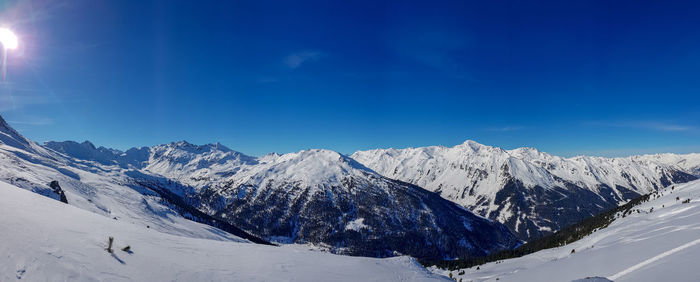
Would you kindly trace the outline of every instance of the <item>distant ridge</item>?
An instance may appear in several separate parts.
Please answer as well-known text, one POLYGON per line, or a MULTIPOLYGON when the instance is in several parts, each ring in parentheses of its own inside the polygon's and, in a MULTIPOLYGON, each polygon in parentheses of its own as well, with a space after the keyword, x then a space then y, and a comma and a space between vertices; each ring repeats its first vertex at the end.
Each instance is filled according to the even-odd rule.
POLYGON ((488 218, 503 222, 522 239, 527 240, 545 235, 629 200, 672 184, 695 180, 700 173, 700 154, 675 155, 671 154, 635 156, 624 158, 609 158, 582 156, 566 158, 551 155, 532 148, 521 148, 509 150, 484 145, 469 140, 453 147, 436 146, 400 149, 380 149, 354 152, 350 157, 384 176, 421 186, 488 218))

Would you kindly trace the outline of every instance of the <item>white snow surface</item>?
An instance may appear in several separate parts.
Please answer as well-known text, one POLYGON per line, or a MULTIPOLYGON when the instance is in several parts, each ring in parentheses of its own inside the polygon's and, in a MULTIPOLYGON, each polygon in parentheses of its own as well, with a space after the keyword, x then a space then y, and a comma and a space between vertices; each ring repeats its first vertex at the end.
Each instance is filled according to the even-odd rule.
POLYGON ((364 224, 364 218, 359 218, 357 219, 352 221, 347 224, 345 228, 347 229, 345 230, 350 230, 361 231, 359 230, 364 229, 368 228, 368 226, 364 224))
POLYGON ((274 247, 249 243, 186 237, 164 233, 142 225, 119 220, 115 220, 50 199, 5 183, 0 184, 0 281, 434 281, 446 281, 445 277, 427 271, 409 257, 382 259, 343 256, 308 250, 301 246, 274 247), (114 237, 113 255, 106 251, 108 236, 114 237), (120 251, 127 245, 131 247, 132 253, 120 251))
MULTIPOLYGON (((641 213, 634 212, 626 217, 619 217, 607 227, 566 246, 544 250, 518 258, 489 263, 479 266, 479 271, 474 267, 464 270, 466 274, 458 275, 461 270, 452 271, 452 275, 458 280, 469 281, 554 281, 569 281, 589 277, 605 277, 614 281, 698 281, 697 262, 700 257, 700 179, 686 184, 675 185, 674 190, 669 187, 660 190, 660 197, 652 199, 637 206, 641 213), (681 203, 689 198, 690 203, 681 203)), ((439 269, 432 267, 433 271, 447 275, 449 271, 439 269)))

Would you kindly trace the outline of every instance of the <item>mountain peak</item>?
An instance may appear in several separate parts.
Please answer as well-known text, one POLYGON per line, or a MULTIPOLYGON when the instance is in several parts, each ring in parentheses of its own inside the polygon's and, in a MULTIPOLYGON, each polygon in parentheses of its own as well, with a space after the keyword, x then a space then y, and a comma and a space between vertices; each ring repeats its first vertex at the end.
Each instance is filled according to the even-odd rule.
POLYGON ((523 159, 532 159, 540 157, 542 154, 546 154, 537 149, 533 147, 521 147, 512 150, 508 150, 508 153, 512 156, 523 159))
POLYGON ((88 147, 94 150, 97 149, 93 143, 87 140, 86 140, 80 144, 83 146, 88 147))
POLYGON ((467 148, 475 152, 478 152, 484 150, 490 151, 491 150, 502 150, 501 148, 484 145, 475 141, 471 140, 466 140, 466 141, 459 145, 455 146, 457 148, 463 148, 467 149, 467 148))
POLYGON ((169 144, 175 147, 193 147, 197 145, 192 144, 185 140, 181 140, 176 142, 172 142, 169 144))
POLYGON ((218 142, 211 144, 207 144, 209 145, 216 149, 227 152, 232 150, 224 145, 218 142))
POLYGON ((297 153, 299 156, 308 157, 333 158, 343 158, 342 154, 338 153, 338 152, 326 149, 309 149, 307 150, 303 150, 297 153))
POLYGON ((301 165, 323 166, 327 167, 340 165, 341 166, 348 165, 357 168, 363 167, 350 158, 342 154, 335 151, 324 149, 310 149, 308 150, 303 150, 296 153, 289 153, 280 156, 279 160, 286 162, 297 163, 301 165))
POLYGON ((5 134, 20 137, 22 137, 21 139, 26 139, 23 137, 13 128, 6 122, 2 116, 0 116, 0 132, 5 133, 5 134))
POLYGON ((468 140, 470 139, 466 140, 462 143, 462 145, 477 146, 484 146, 484 145, 477 142, 473 140, 468 140))
POLYGON ((202 145, 198 145, 190 143, 184 140, 173 142, 167 144, 174 148, 180 149, 186 151, 206 151, 204 150, 212 151, 216 151, 216 150, 224 152, 229 152, 233 151, 219 142, 202 145))
POLYGON ((7 123, 1 115, 0 116, 0 131, 2 131, 4 132, 9 129, 12 129, 7 123))
MULTIPOLYGON (((367 168, 351 158, 335 151, 323 149, 310 149, 292 153, 284 154, 278 157, 270 156, 266 158, 264 162, 268 164, 267 172, 274 172, 274 178, 292 182, 299 181, 314 186, 325 183, 336 183, 346 176, 351 175, 370 173, 378 176, 375 172, 367 168)), ((260 177, 254 177, 254 179, 263 179, 260 177)))

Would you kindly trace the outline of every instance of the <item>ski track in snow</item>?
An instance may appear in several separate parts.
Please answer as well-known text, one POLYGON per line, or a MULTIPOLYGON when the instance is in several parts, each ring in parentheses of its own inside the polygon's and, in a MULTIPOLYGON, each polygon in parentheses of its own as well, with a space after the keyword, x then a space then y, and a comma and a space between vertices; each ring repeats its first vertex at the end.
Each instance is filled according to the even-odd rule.
MULTIPOLYGON (((516 281, 520 282, 535 281, 570 281, 587 277, 606 277, 615 281, 697 281, 697 260, 700 256, 700 179, 685 184, 675 185, 674 189, 667 188, 660 190, 659 196, 632 208, 633 213, 624 217, 619 217, 607 227, 597 231, 577 241, 562 247, 547 249, 521 257, 480 265, 478 271, 475 267, 451 272, 454 278, 466 281, 516 281), (464 275, 457 275, 460 271, 464 271, 464 275), (689 199, 689 203, 682 202, 689 199), (573 248, 575 253, 571 254, 573 248)), ((431 267, 430 270, 448 276, 449 271, 431 267)))
POLYGON ((623 276, 628 274, 650 264, 675 253, 700 243, 700 239, 696 240, 662 253, 637 264, 626 269, 612 276, 608 277, 611 280, 616 280, 623 276))

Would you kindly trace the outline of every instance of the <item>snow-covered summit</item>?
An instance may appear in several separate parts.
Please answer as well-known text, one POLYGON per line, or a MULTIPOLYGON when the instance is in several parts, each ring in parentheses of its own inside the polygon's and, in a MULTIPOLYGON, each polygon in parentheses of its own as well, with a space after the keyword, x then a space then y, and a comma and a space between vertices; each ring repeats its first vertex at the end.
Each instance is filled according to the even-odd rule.
MULTIPOLYGON (((214 144, 200 145, 191 144, 185 141, 154 146, 149 149, 149 155, 144 167, 144 170, 164 176, 180 180, 183 179, 183 175, 196 178, 206 178, 215 177, 214 173, 225 171, 234 171, 243 166, 250 165, 254 165, 258 162, 255 158, 230 149, 218 143, 214 144)), ((183 181, 193 184, 186 180, 183 181)))
POLYGON ((266 179, 269 180, 273 178, 279 181, 284 181, 296 183, 303 183, 311 187, 316 187, 320 185, 339 185, 342 179, 350 176, 367 175, 371 175, 374 177, 382 177, 365 167, 354 160, 335 151, 320 149, 313 149, 311 150, 305 150, 295 153, 291 153, 280 155, 275 158, 269 157, 254 168, 242 170, 240 174, 231 176, 230 179, 239 179, 250 184, 261 185, 266 179))

